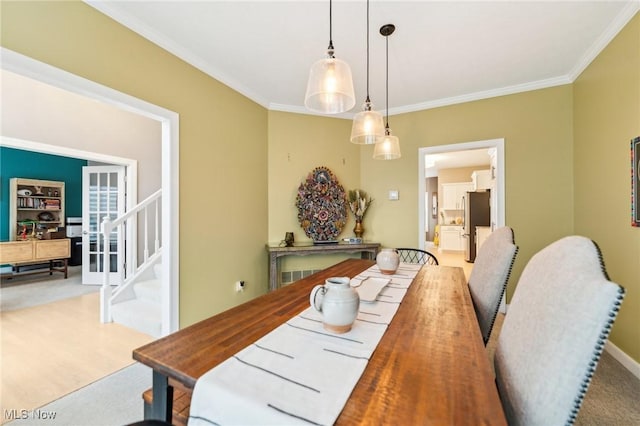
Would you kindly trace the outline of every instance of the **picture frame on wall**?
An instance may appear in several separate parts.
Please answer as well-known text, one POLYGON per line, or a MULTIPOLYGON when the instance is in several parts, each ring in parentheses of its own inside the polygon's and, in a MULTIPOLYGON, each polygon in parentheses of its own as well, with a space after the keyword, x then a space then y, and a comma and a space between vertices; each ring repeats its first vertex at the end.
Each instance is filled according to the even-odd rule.
POLYGON ((637 137, 631 140, 631 181, 631 210, 632 218, 631 225, 634 227, 640 227, 640 198, 639 194, 640 188, 640 137, 637 137))

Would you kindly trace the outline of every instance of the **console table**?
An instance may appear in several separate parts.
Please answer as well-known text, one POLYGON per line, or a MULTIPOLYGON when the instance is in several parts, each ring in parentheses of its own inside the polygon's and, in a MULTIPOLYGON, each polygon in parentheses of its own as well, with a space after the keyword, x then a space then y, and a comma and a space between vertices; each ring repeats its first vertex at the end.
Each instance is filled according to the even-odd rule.
POLYGON ((0 242, 0 264, 11 264, 17 267, 21 265, 49 262, 49 268, 44 270, 30 271, 19 273, 14 273, 14 275, 25 275, 48 272, 50 276, 55 271, 64 273, 64 277, 67 278, 68 274, 67 270, 68 260, 70 256, 70 239, 66 238, 62 239, 14 241, 0 242), (54 261, 58 261, 62 262, 62 267, 58 268, 53 265, 54 261))
POLYGON ((341 242, 332 244, 314 244, 310 242, 308 243, 296 243, 292 246, 281 246, 278 244, 267 244, 266 248, 269 254, 269 291, 276 290, 279 286, 279 258, 292 255, 300 256, 318 254, 351 253, 361 253, 361 258, 366 259, 375 260, 377 254, 380 248, 380 243, 366 242, 358 244, 341 242))

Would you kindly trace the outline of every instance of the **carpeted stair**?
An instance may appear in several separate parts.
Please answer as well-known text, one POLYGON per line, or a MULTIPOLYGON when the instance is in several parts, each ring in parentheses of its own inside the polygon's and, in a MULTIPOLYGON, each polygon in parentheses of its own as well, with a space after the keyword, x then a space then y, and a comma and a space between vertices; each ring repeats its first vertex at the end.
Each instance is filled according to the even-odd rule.
POLYGON ((157 338, 161 336, 161 324, 162 320, 161 301, 161 281, 158 274, 161 268, 158 264, 153 268, 156 274, 154 278, 138 282, 132 285, 136 297, 113 305, 111 309, 112 313, 113 321, 157 338))

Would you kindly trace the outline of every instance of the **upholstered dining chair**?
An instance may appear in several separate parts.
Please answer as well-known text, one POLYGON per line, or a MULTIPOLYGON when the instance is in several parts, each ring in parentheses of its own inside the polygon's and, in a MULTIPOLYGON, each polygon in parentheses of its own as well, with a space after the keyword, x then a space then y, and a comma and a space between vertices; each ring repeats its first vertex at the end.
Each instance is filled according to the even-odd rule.
POLYGON ((501 303, 518 249, 514 240, 514 233, 512 228, 506 226, 494 230, 486 239, 476 257, 469 279, 469 288, 485 345, 488 341, 501 303))
POLYGON ((438 261, 436 257, 431 253, 427 251, 419 249, 409 248, 396 248, 400 258, 400 262, 419 264, 438 265, 438 261))
POLYGON ((552 243, 533 256, 523 271, 508 309, 497 343, 494 361, 497 386, 509 425, 572 425, 575 420, 624 296, 624 288, 610 281, 606 272, 600 250, 592 240, 579 236, 569 236, 552 243))

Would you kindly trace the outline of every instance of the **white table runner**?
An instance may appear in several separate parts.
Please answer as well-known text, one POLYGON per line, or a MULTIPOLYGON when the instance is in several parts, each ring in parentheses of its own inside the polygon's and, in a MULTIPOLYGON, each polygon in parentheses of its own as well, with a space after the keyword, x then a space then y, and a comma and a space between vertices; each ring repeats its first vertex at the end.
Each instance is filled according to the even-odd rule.
POLYGON ((396 275, 382 275, 375 265, 352 279, 350 284, 356 289, 367 284, 365 277, 390 278, 389 284, 381 290, 374 303, 361 302, 358 316, 351 330, 343 334, 334 334, 322 328, 321 315, 310 307, 203 375, 197 382, 191 399, 189 426, 212 425, 235 425, 334 424, 398 308, 411 282, 422 265, 401 264, 396 275))

